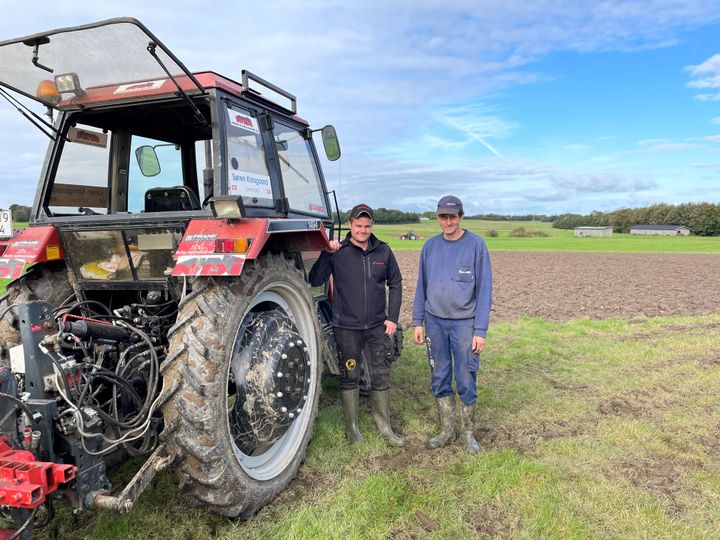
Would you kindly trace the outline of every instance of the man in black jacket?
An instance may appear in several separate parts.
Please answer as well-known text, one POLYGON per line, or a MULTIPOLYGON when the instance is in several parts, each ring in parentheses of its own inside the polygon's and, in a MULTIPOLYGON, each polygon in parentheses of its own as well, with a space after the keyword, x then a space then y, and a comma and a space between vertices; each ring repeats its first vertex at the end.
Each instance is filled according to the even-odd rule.
POLYGON ((367 204, 357 204, 351 211, 349 221, 350 232, 342 242, 330 241, 330 251, 324 251, 311 269, 309 278, 312 286, 319 286, 333 276, 333 328, 340 355, 341 391, 347 438, 350 443, 361 443, 363 439, 358 427, 359 388, 358 384, 364 348, 368 357, 371 382, 371 401, 374 419, 379 431, 392 446, 404 446, 405 440, 394 433, 389 422, 389 401, 390 367, 393 357, 391 336, 396 332, 402 297, 402 277, 396 260, 389 246, 372 235, 373 211, 367 204))

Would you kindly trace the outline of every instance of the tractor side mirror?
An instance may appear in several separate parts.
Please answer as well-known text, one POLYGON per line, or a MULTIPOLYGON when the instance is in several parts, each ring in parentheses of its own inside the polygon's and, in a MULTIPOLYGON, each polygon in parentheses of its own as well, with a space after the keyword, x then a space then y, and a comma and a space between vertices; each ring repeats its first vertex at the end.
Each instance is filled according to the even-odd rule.
POLYGON ((323 144, 327 158, 331 161, 334 161, 340 158, 341 152, 335 128, 331 125, 326 125, 321 131, 323 144))
POLYGON ((147 145, 138 147, 135 151, 135 155, 142 174, 146 177, 152 177, 156 176, 160 173, 161 169, 158 157, 154 147, 147 145))

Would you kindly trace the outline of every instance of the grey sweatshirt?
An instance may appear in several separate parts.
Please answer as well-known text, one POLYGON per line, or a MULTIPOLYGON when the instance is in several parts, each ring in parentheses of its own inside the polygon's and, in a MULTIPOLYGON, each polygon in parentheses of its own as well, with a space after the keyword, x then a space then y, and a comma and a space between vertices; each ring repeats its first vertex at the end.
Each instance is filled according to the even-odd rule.
POLYGON ((446 240, 442 234, 432 237, 425 242, 420 257, 418 279, 413 310, 413 326, 423 326, 426 313, 445 319, 463 319, 474 318, 474 335, 485 337, 488 329, 492 294, 492 273, 490 257, 484 240, 466 229, 462 237, 454 241, 446 240))

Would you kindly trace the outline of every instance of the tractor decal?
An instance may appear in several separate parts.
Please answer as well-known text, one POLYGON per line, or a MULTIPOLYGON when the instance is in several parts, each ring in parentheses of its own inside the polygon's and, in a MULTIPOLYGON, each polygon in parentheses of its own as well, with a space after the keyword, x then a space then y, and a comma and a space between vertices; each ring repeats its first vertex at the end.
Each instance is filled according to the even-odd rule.
POLYGON ((12 259, 0 258, 0 278, 11 278, 15 279, 20 277, 22 273, 26 263, 22 260, 16 259, 12 259))
POLYGON ((235 255, 214 255, 198 257, 186 256, 179 257, 172 273, 173 276, 233 276, 240 275, 245 261, 245 256, 235 255))
POLYGON ((39 227, 29 227, 18 232, 17 236, 12 239, 3 254, 0 260, 18 260, 24 263, 30 263, 61 259, 63 258, 63 252, 59 240, 57 230, 51 226, 43 226, 39 227))

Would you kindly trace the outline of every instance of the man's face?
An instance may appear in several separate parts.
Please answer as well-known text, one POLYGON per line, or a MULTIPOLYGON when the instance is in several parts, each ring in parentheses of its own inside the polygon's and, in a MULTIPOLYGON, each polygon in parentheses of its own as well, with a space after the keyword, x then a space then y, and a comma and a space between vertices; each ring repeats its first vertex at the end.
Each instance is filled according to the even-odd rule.
POLYGON ((359 218, 353 219, 349 222, 351 237, 357 242, 362 244, 367 242, 372 232, 373 221, 369 217, 361 216, 359 218))
POLYGON ((451 237, 457 233, 460 228, 460 224, 462 220, 462 216, 455 214, 451 214, 439 214, 437 215, 440 226, 444 235, 451 237))

